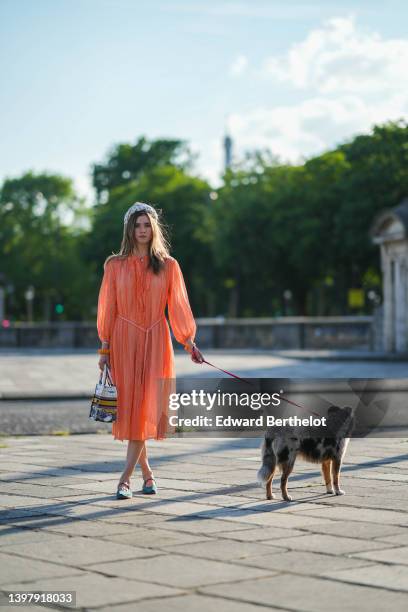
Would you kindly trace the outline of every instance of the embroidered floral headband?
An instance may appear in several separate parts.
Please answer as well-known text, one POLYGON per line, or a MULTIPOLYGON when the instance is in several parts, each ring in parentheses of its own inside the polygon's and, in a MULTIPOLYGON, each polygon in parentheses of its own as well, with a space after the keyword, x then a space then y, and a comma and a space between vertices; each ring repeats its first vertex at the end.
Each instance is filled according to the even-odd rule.
POLYGON ((142 211, 147 212, 151 215, 156 219, 158 219, 158 215, 156 210, 151 206, 148 204, 140 202, 137 202, 131 206, 126 213, 124 217, 124 225, 126 225, 131 215, 136 212, 142 211))

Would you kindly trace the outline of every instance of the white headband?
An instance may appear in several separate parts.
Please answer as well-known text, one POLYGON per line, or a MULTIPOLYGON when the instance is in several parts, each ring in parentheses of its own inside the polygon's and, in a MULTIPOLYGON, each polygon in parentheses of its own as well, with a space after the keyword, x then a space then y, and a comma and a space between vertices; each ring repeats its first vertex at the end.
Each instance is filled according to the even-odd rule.
POLYGON ((124 217, 124 225, 126 225, 131 215, 136 212, 143 211, 147 212, 152 215, 156 220, 158 217, 157 211, 151 206, 148 204, 140 202, 137 202, 131 206, 126 213, 124 217))

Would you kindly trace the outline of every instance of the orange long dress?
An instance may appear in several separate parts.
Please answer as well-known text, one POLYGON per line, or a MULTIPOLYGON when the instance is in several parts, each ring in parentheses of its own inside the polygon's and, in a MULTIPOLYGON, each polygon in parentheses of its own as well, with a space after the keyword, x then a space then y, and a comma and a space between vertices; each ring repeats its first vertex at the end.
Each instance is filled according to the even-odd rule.
POLYGON ((126 440, 145 440, 150 438, 163 439, 168 428, 166 410, 159 389, 159 379, 175 379, 174 355, 169 327, 165 314, 165 309, 167 305, 170 324, 176 340, 183 344, 190 338, 194 340, 196 332, 196 324, 191 310, 181 269, 176 259, 169 257, 164 261, 164 269, 157 276, 148 266, 148 258, 131 255, 122 260, 114 258, 106 264, 98 298, 97 327, 99 339, 110 343, 110 363, 113 380, 117 388, 117 419, 112 425, 113 439, 126 440))

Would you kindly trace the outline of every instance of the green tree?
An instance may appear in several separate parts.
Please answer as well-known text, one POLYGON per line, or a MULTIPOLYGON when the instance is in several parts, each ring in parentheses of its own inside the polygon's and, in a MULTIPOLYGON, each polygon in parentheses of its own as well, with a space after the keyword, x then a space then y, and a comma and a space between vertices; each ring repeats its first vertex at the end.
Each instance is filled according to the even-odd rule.
POLYGON ((371 283, 377 283, 380 276, 378 248, 371 244, 369 229, 376 214, 382 209, 396 206, 408 192, 408 143, 406 122, 397 122, 374 127, 372 134, 360 136, 334 150, 315 157, 298 166, 288 166, 269 156, 256 152, 226 174, 224 184, 212 209, 211 225, 214 229, 213 256, 221 288, 218 307, 231 314, 246 315, 262 315, 281 314, 287 310, 283 298, 285 290, 289 289, 293 296, 290 310, 295 314, 344 314, 348 312, 347 289, 355 287, 369 288, 371 283))
POLYGON ((181 140, 161 139, 149 140, 141 136, 134 145, 127 143, 122 143, 114 146, 108 155, 106 161, 94 164, 92 168, 92 177, 98 203, 107 201, 113 189, 130 183, 139 178, 144 173, 163 166, 171 165, 184 170, 191 168, 194 158, 185 142, 181 140))
POLYGON ((402 121, 374 127, 372 134, 360 135, 338 149, 344 153, 349 168, 341 185, 341 205, 338 211, 334 228, 335 236, 337 265, 343 268, 346 282, 350 287, 360 282, 368 268, 379 268, 379 248, 372 244, 368 232, 374 218, 381 210, 396 207, 408 193, 408 125, 402 121))
POLYGON ((17 318, 25 318, 26 314, 24 292, 30 284, 35 288, 34 314, 36 318, 46 318, 53 315, 53 304, 57 301, 62 301, 66 307, 61 318, 76 318, 86 315, 87 309, 86 299, 80 299, 81 294, 86 296, 87 270, 80 258, 80 254, 77 249, 77 239, 81 231, 74 222, 86 213, 84 203, 76 194, 71 179, 58 175, 28 172, 20 177, 5 180, 0 193, 0 249, 3 254, 0 271, 6 284, 12 284, 14 288, 14 302, 12 315, 17 318))

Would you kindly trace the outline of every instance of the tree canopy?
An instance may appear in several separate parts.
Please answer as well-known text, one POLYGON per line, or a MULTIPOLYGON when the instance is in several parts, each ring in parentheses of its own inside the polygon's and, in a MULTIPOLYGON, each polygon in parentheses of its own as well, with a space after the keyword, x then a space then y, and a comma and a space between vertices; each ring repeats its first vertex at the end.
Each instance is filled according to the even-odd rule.
POLYGON ((134 145, 127 143, 122 143, 114 146, 104 162, 94 164, 92 168, 92 179, 98 203, 103 199, 107 200, 113 189, 132 182, 137 179, 143 174, 159 167, 170 165, 186 170, 192 166, 193 157, 186 143, 181 140, 159 139, 154 141, 150 141, 144 137, 140 137, 134 145))
POLYGON ((225 173, 222 185, 216 189, 194 174, 192 156, 186 143, 180 140, 148 140, 141 136, 135 144, 121 143, 112 148, 104 162, 93 165, 94 205, 88 209, 75 192, 71 179, 53 174, 28 172, 19 177, 6 179, 0 190, 0 283, 8 287, 7 312, 15 319, 26 319, 25 291, 31 284, 35 289, 34 318, 90 319, 94 317, 103 263, 108 255, 119 250, 123 229, 123 216, 129 206, 137 200, 148 202, 161 209, 169 230, 174 256, 181 262, 195 316, 273 316, 285 314, 339 314, 371 312, 372 306, 367 300, 362 308, 355 310, 348 305, 347 294, 350 288, 381 291, 379 249, 370 242, 369 229, 375 216, 382 210, 396 206, 408 193, 408 126, 401 120, 374 127, 371 133, 357 136, 333 149, 297 165, 283 164, 267 151, 248 153, 243 161, 225 173), (54 308, 56 302, 62 302, 65 309, 56 316, 54 308), (88 226, 78 223, 83 218, 88 219, 88 226))

